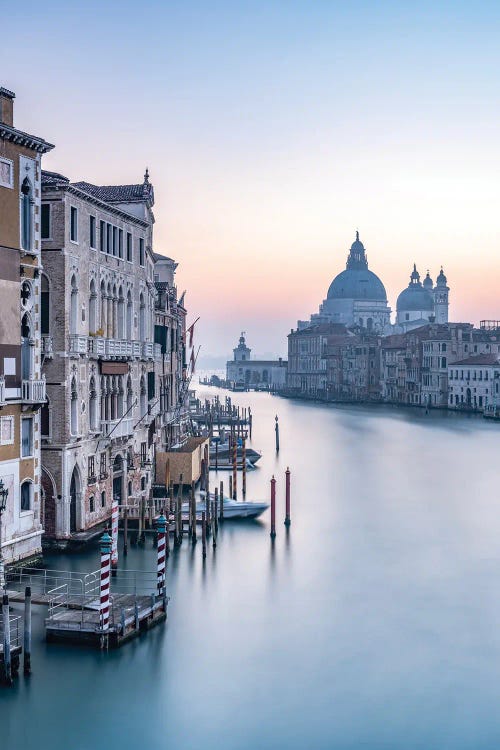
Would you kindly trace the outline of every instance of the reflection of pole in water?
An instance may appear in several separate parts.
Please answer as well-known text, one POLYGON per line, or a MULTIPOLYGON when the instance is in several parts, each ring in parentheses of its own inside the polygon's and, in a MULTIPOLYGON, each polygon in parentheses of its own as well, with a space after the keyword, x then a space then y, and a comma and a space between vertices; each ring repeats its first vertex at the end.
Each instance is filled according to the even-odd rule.
POLYGON ((276 521, 275 523, 276 515, 276 507, 275 509, 276 501, 276 480, 273 474, 271 481, 271 530, 270 535, 273 540, 276 536, 276 521))
POLYGON ((285 526, 289 527, 291 522, 290 515, 290 470, 288 466, 285 473, 286 493, 286 505, 285 520, 284 522, 285 526))

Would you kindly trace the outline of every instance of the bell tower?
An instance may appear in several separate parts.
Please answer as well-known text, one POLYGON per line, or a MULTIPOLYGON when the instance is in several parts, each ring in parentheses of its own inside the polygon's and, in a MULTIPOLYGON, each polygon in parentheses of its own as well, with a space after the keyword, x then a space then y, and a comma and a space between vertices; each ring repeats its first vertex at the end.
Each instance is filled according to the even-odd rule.
POLYGON ((449 288, 447 285, 447 279, 443 271, 442 266, 436 281, 436 285, 433 291, 434 301, 435 319, 436 323, 448 323, 449 298, 449 288))
POLYGON ((245 332, 242 332, 239 339, 239 343, 237 347, 233 349, 234 357, 234 361, 246 361, 250 360, 251 349, 246 346, 245 336, 245 332))

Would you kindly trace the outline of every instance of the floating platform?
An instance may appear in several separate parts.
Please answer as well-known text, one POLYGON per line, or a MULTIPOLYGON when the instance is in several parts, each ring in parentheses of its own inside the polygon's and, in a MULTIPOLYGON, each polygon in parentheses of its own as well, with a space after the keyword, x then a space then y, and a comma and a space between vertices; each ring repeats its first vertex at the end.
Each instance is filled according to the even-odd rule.
POLYGON ((67 642, 103 648, 103 645, 115 648, 164 621, 167 616, 168 597, 159 597, 154 595, 136 596, 132 594, 116 594, 111 596, 109 630, 104 634, 100 627, 99 601, 97 599, 82 606, 68 601, 64 607, 60 606, 45 620, 47 642, 67 642))

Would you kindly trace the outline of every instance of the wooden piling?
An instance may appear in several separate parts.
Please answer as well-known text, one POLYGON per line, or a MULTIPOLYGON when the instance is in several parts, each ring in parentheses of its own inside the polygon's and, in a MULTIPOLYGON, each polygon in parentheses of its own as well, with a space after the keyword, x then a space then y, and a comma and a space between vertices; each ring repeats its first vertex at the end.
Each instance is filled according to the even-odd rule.
POLYGON ((271 530, 270 535, 273 540, 276 536, 276 480, 273 474, 271 481, 271 530))
POLYGON ((206 515, 204 510, 202 513, 202 554, 203 558, 206 558, 207 554, 206 533, 206 515))
POLYGON ((217 534, 218 530, 218 515, 219 491, 217 487, 216 487, 214 491, 214 504, 213 517, 214 533, 217 534))
POLYGON ((236 435, 234 435, 232 457, 232 471, 233 487, 232 498, 236 501, 237 495, 237 444, 236 435))
POLYGON ((222 522, 224 518, 224 509, 223 505, 224 499, 224 490, 223 481, 221 481, 220 484, 220 496, 219 517, 221 522, 222 522))
POLYGON ((246 476, 247 472, 246 459, 246 440, 243 435, 242 442, 242 494, 245 499, 246 493, 246 476))
POLYGON ((232 487, 233 487, 232 479, 232 475, 230 475, 229 478, 229 498, 232 498, 233 496, 233 491, 232 487))
POLYGON ((286 500, 286 504, 285 519, 284 523, 287 527, 291 525, 290 510, 290 470, 288 466, 285 473, 285 483, 286 491, 285 489, 286 500))
POLYGON ((31 595, 31 586, 26 586, 25 590, 24 613, 24 640, 23 657, 24 675, 31 675, 31 658, 32 626, 31 595))
POLYGON ((275 419, 275 435, 276 453, 279 453, 280 446, 279 433, 279 424, 278 417, 276 414, 275 419))
POLYGON ((10 622, 9 611, 9 601, 8 594, 4 592, 2 602, 3 634, 3 652, 4 680, 7 685, 12 685, 11 646, 10 622))
POLYGON ((124 509, 124 533, 123 554, 125 558, 128 554, 128 508, 127 505, 124 509))

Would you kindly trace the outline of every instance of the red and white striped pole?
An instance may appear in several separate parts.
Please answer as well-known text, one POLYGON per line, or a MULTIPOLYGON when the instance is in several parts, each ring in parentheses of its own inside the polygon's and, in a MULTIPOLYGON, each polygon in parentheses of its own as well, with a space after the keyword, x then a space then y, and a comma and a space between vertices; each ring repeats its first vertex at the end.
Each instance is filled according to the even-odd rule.
POLYGON ((112 543, 111 537, 106 531, 101 538, 100 544, 101 558, 100 598, 100 628, 103 633, 107 632, 109 628, 110 586, 110 563, 112 543))
POLYGON ((118 498, 114 496, 112 504, 111 533, 111 539, 112 543, 111 552, 111 561, 112 575, 116 577, 116 572, 118 565, 118 532, 119 510, 118 498))
POLYGON ((166 556, 166 519, 163 514, 158 519, 157 524, 158 536, 157 559, 157 584, 158 596, 165 597, 165 578, 166 556))
POLYGON ((276 536, 276 480, 273 474, 271 481, 271 530, 270 535, 273 540, 276 536))

